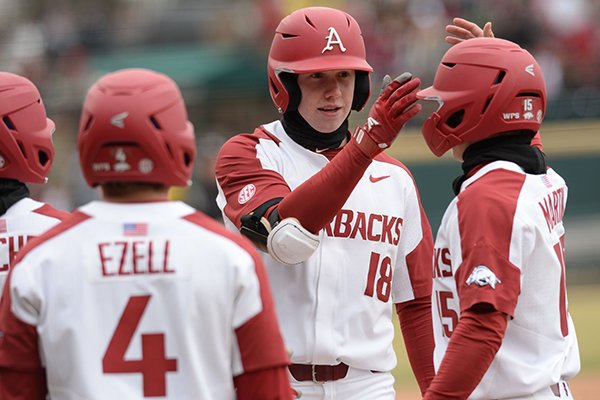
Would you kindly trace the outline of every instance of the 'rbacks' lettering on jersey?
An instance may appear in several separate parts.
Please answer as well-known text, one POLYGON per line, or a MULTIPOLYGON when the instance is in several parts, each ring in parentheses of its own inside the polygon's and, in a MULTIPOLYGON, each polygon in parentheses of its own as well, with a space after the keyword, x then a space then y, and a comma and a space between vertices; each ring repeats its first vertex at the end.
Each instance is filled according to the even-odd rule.
MULTIPOLYGON (((412 176, 401 163, 382 153, 372 162, 335 218, 319 232, 321 242, 315 253, 304 263, 292 267, 280 265, 268 255, 264 256, 286 345, 292 352, 292 362, 335 365, 341 361, 353 367, 368 370, 391 371, 397 362, 391 345, 394 334, 392 322, 393 304, 429 295, 431 290, 432 239, 429 224, 421 206, 412 176)), ((218 204, 223 212, 225 224, 232 230, 238 230, 241 217, 271 199, 285 196, 327 165, 332 154, 312 152, 295 143, 286 133, 280 120, 260 127, 252 134, 238 135, 229 140, 222 149, 216 169, 219 186, 218 204), (253 197, 245 196, 243 203, 237 200, 242 190, 251 184, 253 188, 253 197)))
POLYGON ((401 228, 403 223, 403 219, 399 217, 342 209, 335 217, 333 221, 325 227, 325 231, 326 235, 332 237, 358 239, 365 241, 380 242, 396 245, 399 243, 401 235, 401 228))
POLYGON ((511 317, 501 346, 488 370, 469 399, 520 398, 548 387, 557 379, 569 380, 579 371, 579 355, 575 330, 567 308, 564 255, 564 229, 562 221, 567 198, 567 189, 564 180, 550 168, 543 176, 526 174, 515 164, 504 161, 497 161, 487 165, 463 183, 462 190, 449 206, 444 216, 435 242, 432 304, 435 342, 434 362, 437 370, 462 312, 477 303, 488 303, 511 317))

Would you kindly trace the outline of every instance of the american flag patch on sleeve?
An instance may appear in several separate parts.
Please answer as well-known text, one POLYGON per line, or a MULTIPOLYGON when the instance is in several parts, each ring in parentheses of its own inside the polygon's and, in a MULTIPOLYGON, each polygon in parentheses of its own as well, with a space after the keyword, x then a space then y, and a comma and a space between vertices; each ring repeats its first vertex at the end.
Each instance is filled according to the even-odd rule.
POLYGON ((124 236, 146 236, 148 233, 148 224, 146 223, 127 223, 123 224, 123 232, 124 236))
POLYGON ((541 179, 545 186, 549 188, 552 187, 552 184, 547 176, 548 175, 541 175, 541 179))

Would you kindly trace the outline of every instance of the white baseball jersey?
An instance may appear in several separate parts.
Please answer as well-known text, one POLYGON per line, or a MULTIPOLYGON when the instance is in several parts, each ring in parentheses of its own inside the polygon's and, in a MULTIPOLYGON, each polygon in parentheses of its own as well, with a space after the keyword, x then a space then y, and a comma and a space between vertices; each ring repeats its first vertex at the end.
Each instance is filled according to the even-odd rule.
MULTIPOLYGON (((41 360, 45 365, 51 399, 131 399, 148 397, 171 399, 236 399, 232 377, 244 372, 288 365, 260 258, 249 241, 228 231, 220 224, 180 202, 118 203, 92 202, 73 213, 71 217, 42 236, 14 267, 9 279, 12 310, 17 319, 0 321, 6 338, 23 331, 18 320, 35 327, 38 336, 27 339, 32 348, 39 339, 41 360)), ((3 367, 17 368, 33 363, 31 354, 22 355, 16 348, 0 343, 0 361, 3 367)))
MULTIPOLYGON (((278 263, 267 254, 263 256, 272 287, 277 312, 286 344, 292 352, 292 363, 333 365, 343 362, 353 367, 368 370, 391 371, 397 363, 392 344, 394 330, 392 322, 393 304, 430 295, 432 242, 429 225, 421 206, 412 176, 400 162, 382 153, 371 163, 342 208, 328 225, 319 232, 320 246, 306 262, 293 266, 278 263)), ((325 154, 309 151, 293 141, 286 133, 280 120, 257 128, 253 134, 235 136, 225 145, 227 156, 218 160, 223 174, 219 179, 218 204, 223 211, 224 221, 229 228, 235 229, 241 218, 272 198, 283 197, 326 166, 329 160, 325 154)))
POLYGON ((434 362, 437 371, 462 311, 478 303, 487 303, 510 316, 505 336, 498 352, 470 399, 499 399, 526 396, 546 388, 562 379, 568 380, 579 371, 579 355, 575 330, 568 309, 565 280, 564 237, 563 217, 567 198, 567 187, 563 179, 550 168, 545 175, 526 174, 516 164, 505 161, 496 161, 485 166, 464 182, 459 194, 449 206, 443 218, 435 243, 434 280, 432 302, 435 343, 434 362))
POLYGON ((36 201, 30 198, 23 198, 11 206, 4 215, 0 216, 0 294, 13 261, 16 254, 27 242, 31 238, 39 235, 69 215, 69 213, 55 209, 50 205, 36 201))

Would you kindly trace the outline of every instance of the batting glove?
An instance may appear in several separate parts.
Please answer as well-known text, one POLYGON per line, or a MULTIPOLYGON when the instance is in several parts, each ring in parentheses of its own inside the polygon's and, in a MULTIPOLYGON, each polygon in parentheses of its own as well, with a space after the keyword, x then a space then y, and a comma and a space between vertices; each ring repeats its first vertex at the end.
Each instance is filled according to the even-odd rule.
POLYGON ((354 139, 363 153, 367 156, 373 158, 391 145, 406 122, 415 116, 421 109, 421 105, 417 103, 416 91, 420 84, 420 78, 413 78, 411 73, 405 72, 392 81, 389 75, 384 76, 381 94, 369 111, 369 115, 365 124, 356 128, 353 135, 354 139))

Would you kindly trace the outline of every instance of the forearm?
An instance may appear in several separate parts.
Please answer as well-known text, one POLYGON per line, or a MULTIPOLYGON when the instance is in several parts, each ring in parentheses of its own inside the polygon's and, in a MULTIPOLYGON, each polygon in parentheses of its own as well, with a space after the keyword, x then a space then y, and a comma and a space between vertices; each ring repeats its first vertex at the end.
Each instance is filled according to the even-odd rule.
POLYGON ((290 193, 279 203, 278 210, 281 219, 292 217, 297 219, 304 228, 315 234, 334 218, 352 192, 372 160, 361 152, 352 139, 324 168, 290 193))
POLYGON ((453 333, 442 362, 436 375, 424 396, 424 400, 445 399, 467 399, 477 386, 488 369, 501 345, 506 330, 507 322, 506 314, 496 311, 480 313, 468 310, 462 313, 459 323, 453 333))
POLYGON ((409 361, 422 394, 426 391, 434 376, 433 354, 434 346, 434 342, 432 326, 431 301, 430 295, 409 302, 396 304, 396 311, 400 321, 400 325, 409 361))

